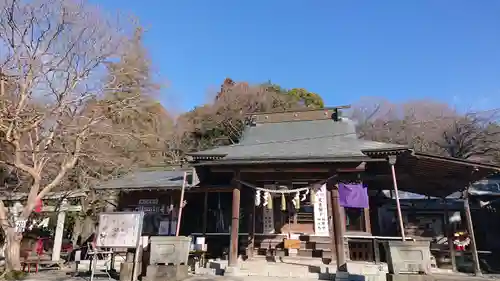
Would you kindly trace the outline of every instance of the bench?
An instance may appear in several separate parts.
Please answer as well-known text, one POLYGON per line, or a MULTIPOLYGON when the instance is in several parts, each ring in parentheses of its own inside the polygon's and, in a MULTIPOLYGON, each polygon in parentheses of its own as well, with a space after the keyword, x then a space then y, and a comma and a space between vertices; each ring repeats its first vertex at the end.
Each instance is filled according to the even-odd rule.
POLYGON ((33 245, 31 250, 27 249, 21 250, 21 262, 22 270, 24 271, 29 270, 26 272, 31 272, 31 266, 34 265, 35 267, 35 272, 38 273, 40 265, 56 265, 60 268, 62 268, 62 264, 64 264, 64 260, 54 261, 51 258, 51 254, 44 252, 43 245, 43 241, 39 238, 36 243, 33 245))
POLYGON ((28 272, 29 274, 31 271, 31 267, 34 266, 35 268, 35 273, 38 273, 40 264, 41 265, 48 265, 53 266, 51 265, 56 265, 61 268, 64 261, 52 261, 49 256, 49 258, 42 259, 42 258, 34 256, 35 257, 28 257, 21 260, 22 270, 28 272), (26 270, 27 267, 27 271, 26 270))

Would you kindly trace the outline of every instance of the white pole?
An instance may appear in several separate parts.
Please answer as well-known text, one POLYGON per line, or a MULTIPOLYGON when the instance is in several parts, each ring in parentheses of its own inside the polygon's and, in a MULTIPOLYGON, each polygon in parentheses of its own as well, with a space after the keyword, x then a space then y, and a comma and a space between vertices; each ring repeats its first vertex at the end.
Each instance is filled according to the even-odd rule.
POLYGON ((58 211, 56 227, 54 238, 54 241, 52 255, 52 261, 58 262, 60 259, 60 255, 62 246, 64 230, 65 221, 67 206, 67 200, 63 200, 58 211))
POLYGON ((405 231, 403 221, 402 213, 399 196, 397 182, 395 169, 396 157, 390 155, 389 159, 389 163, 391 167, 392 176, 394 189, 395 193, 397 209, 398 219, 401 232, 401 237, 403 241, 406 241, 406 239, 404 231, 405 231))
POLYGON ((176 236, 179 236, 181 222, 183 206, 184 197, 186 180, 187 176, 187 172, 184 172, 183 181, 181 191, 180 201, 179 208, 178 216, 177 221, 176 236))

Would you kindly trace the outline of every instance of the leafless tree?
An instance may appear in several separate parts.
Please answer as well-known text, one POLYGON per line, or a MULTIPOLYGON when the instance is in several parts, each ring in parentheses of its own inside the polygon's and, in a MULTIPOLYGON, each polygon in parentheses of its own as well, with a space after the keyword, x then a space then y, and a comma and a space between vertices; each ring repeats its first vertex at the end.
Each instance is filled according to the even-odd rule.
MULTIPOLYGON (((68 0, 30 1, 6 0, 0 4, 0 67, 2 76, 0 98, 0 135, 2 142, 8 149, 1 163, 19 171, 30 179, 25 183, 28 196, 23 208, 18 213, 0 200, 0 219, 7 243, 6 266, 8 271, 20 270, 20 243, 25 223, 29 218, 37 202, 60 185, 84 154, 83 149, 89 139, 101 131, 100 124, 115 113, 126 108, 134 107, 134 96, 111 101, 103 99, 106 93, 116 86, 103 76, 107 73, 105 64, 119 57, 119 53, 126 40, 126 30, 122 29, 119 21, 102 15, 99 10, 86 4, 68 0)), ((134 68, 122 71, 135 72, 134 68)))
POLYGON ((360 137, 373 140, 407 145, 419 151, 466 159, 471 158, 483 161, 492 161, 498 154, 499 148, 498 143, 500 132, 496 119, 497 110, 463 114, 444 103, 427 100, 412 101, 400 104, 391 103, 382 99, 366 99, 359 103, 354 105, 350 117, 358 121, 358 129, 360 137))
POLYGON ((304 108, 305 106, 302 102, 298 101, 296 97, 283 92, 271 85, 251 85, 245 82, 236 82, 228 78, 223 83, 220 90, 217 94, 212 102, 198 107, 191 111, 184 114, 179 117, 177 123, 183 129, 179 131, 184 135, 183 145, 187 145, 187 150, 196 150, 205 149, 220 145, 227 145, 237 143, 239 140, 248 114, 255 112, 264 112, 279 111, 296 108, 304 108))
POLYGON ((454 119, 447 127, 443 128, 440 138, 436 141, 436 145, 440 147, 448 156, 465 159, 472 159, 480 161, 490 162, 498 160, 499 145, 500 137, 500 126, 495 122, 497 118, 497 110, 490 111, 475 113, 469 113, 454 119))

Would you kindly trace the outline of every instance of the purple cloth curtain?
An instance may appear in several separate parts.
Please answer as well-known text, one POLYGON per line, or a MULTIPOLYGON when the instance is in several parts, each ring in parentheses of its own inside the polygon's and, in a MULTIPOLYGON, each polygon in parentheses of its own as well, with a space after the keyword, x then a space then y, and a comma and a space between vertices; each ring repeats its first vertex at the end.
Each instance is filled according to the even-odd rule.
POLYGON ((369 208, 369 203, 368 194, 366 186, 360 183, 338 183, 339 193, 339 197, 340 205, 344 207, 357 208, 369 208))

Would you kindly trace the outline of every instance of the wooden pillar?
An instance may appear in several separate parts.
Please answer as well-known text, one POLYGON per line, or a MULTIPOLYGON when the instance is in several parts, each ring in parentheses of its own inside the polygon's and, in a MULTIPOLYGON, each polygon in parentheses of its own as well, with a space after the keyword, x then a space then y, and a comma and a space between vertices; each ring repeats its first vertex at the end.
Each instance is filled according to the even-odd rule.
POLYGON ((363 211, 364 220, 365 228, 365 232, 372 234, 371 226, 370 209, 368 208, 364 208, 363 211))
POLYGON ((176 236, 179 236, 182 219, 182 215, 184 206, 184 201, 185 189, 187 177, 187 172, 184 172, 183 181, 181 189, 181 193, 180 197, 178 214, 177 215, 177 219, 176 236))
POLYGON ((347 272, 347 265, 345 251, 346 251, 345 246, 344 240, 345 228, 343 227, 343 223, 342 208, 339 201, 339 193, 338 188, 339 187, 335 186, 330 189, 331 199, 332 218, 333 222, 333 235, 332 244, 335 248, 337 271, 343 272, 347 272))
POLYGON ((388 159, 391 169, 395 196, 397 208, 397 210, 399 225, 401 233, 401 237, 403 241, 406 241, 405 232, 402 213, 399 196, 398 187, 397 183, 395 167, 396 161, 396 156, 389 156, 389 159, 388 159))
POLYGON ((203 210, 202 227, 202 231, 204 237, 207 231, 208 210, 208 191, 205 191, 204 194, 204 205, 203 210))
POLYGON ((67 200, 63 200, 63 202, 61 203, 59 211, 58 211, 56 227, 54 238, 53 250, 52 255, 52 261, 54 261, 59 262, 60 258, 61 251, 63 238, 64 229, 66 213, 67 205, 67 200))
POLYGON ((468 190, 463 191, 464 201, 464 207, 466 219, 467 226, 467 230, 471 241, 470 245, 473 259, 474 263, 474 273, 479 276, 479 275, 483 275, 482 274, 480 267, 478 254, 477 250, 477 246, 475 238, 474 231, 471 214, 469 201, 468 190))
MULTIPOLYGON (((249 232, 247 250, 247 257, 249 258, 253 258, 254 254, 255 242, 255 225, 256 217, 255 219, 256 213, 256 207, 253 200, 249 200, 250 206, 250 211, 251 211, 248 224, 249 224, 249 232)), ((254 190, 253 194, 255 195, 256 191, 254 190)))
POLYGON ((447 237, 447 243, 448 241, 450 260, 451 258, 452 271, 455 272, 457 271, 456 263, 455 248, 453 242, 453 231, 452 226, 450 222, 449 211, 448 203, 446 199, 446 198, 443 200, 444 204, 444 220, 445 220, 444 224, 445 230, 445 234, 447 237))
MULTIPOLYGON (((232 207, 232 219, 231 223, 230 246, 230 252, 228 264, 230 266, 234 266, 237 264, 238 254, 239 229, 240 215, 240 195, 241 183, 235 181, 236 186, 233 188, 232 207)), ((235 179, 239 180, 239 172, 236 172, 235 179)))

